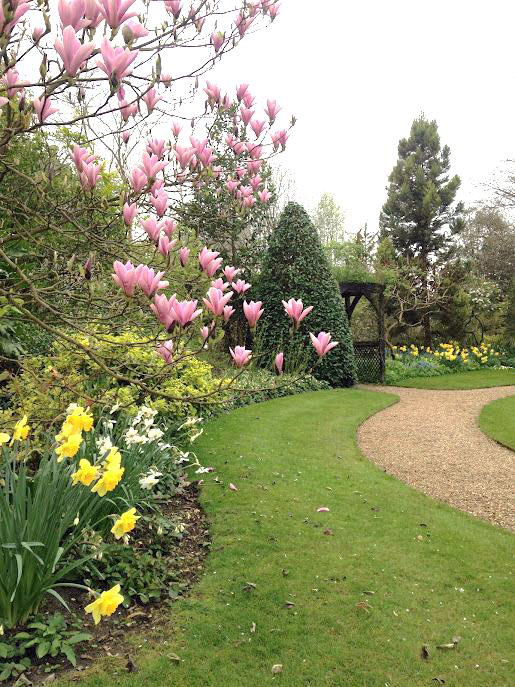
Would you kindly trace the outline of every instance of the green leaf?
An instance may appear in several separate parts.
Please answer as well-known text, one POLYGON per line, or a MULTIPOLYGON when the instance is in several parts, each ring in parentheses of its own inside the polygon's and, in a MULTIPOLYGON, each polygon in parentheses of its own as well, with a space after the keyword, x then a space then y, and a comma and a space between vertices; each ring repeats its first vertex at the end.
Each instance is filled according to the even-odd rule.
POLYGON ((43 658, 48 652, 50 648, 50 642, 46 641, 44 641, 37 645, 36 654, 38 658, 43 658))
POLYGON ((62 647, 61 651, 66 657, 71 664, 75 667, 76 665, 76 657, 75 653, 73 649, 70 645, 66 644, 65 643, 62 647))

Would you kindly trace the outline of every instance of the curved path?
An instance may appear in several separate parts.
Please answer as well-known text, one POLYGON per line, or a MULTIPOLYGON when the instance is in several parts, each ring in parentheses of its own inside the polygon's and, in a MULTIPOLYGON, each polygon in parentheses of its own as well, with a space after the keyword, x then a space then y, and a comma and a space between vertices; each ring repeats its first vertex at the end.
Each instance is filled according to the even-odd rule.
POLYGON ((394 387, 380 387, 365 385, 370 390, 391 391, 400 397, 400 402, 391 406, 365 421, 358 431, 358 442, 363 453, 387 471, 405 482, 431 496, 479 517, 515 531, 515 453, 491 440, 479 428, 477 423, 480 409, 490 401, 515 393, 514 387, 510 386, 461 391, 429 390, 394 387))

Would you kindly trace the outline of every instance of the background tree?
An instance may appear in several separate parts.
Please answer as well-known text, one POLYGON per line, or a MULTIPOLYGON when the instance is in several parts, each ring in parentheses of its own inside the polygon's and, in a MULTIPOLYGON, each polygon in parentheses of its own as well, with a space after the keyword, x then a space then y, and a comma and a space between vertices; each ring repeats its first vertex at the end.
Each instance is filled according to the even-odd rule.
POLYGON ((344 220, 344 216, 342 210, 335 200, 332 194, 325 192, 321 196, 317 206, 312 213, 312 217, 313 223, 319 235, 322 245, 332 265, 335 264, 339 250, 345 241, 344 220))
POLYGON ((289 203, 283 212, 277 227, 272 234, 259 282, 259 296, 264 306, 261 328, 262 333, 260 344, 265 357, 284 349, 286 366, 294 364, 294 360, 304 357, 312 364, 316 363, 316 357, 305 341, 307 333, 312 332, 316 335, 321 331, 329 332, 340 343, 331 353, 315 365, 314 374, 334 386, 350 386, 356 382, 356 369, 351 336, 343 301, 320 242, 318 234, 305 210, 297 203, 289 203), (280 300, 290 298, 301 299, 306 307, 312 304, 313 310, 301 323, 290 344, 284 347, 290 331, 290 324, 280 300))
MULTIPOLYGON (((398 148, 398 160, 389 177, 388 195, 380 216, 381 239, 390 238, 396 254, 408 261, 422 274, 421 290, 430 291, 430 273, 435 271, 435 266, 449 258, 455 246, 455 237, 462 231, 464 207, 462 203, 454 203, 460 184, 459 176, 450 177, 450 148, 441 145, 436 122, 426 120, 423 114, 413 122, 409 137, 400 140, 398 148)), ((425 311, 421 318, 425 346, 431 346, 431 314, 425 311)))

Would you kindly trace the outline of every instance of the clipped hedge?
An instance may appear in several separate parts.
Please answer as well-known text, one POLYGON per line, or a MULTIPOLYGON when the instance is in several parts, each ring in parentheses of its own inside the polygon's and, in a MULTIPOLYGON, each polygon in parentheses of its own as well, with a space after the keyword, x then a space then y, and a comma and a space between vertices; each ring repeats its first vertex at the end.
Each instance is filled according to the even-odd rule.
POLYGON ((271 235, 269 246, 258 285, 259 298, 264 302, 264 313, 260 322, 260 350, 263 354, 262 358, 268 365, 277 351, 284 350, 287 370, 289 361, 304 358, 310 369, 314 364, 313 373, 316 378, 327 382, 332 386, 352 386, 357 380, 356 367, 351 335, 343 301, 320 242, 317 232, 305 210, 297 203, 289 203, 281 215, 278 225, 271 235), (301 324, 293 339, 289 339, 290 320, 286 315, 281 301, 291 298, 302 299, 304 306, 314 305, 313 311, 301 324), (316 335, 321 331, 330 332, 339 345, 319 362, 309 340, 309 331, 316 335))

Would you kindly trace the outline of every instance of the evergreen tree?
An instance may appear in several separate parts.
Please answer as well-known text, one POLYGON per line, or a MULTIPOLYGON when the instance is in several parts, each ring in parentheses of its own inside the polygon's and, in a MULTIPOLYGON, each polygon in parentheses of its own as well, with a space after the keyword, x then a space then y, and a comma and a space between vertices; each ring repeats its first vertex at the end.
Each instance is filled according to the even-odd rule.
MULTIPOLYGON (((389 177, 388 195, 380 216, 381 238, 390 238, 398 256, 415 263, 428 277, 425 288, 430 290, 429 275, 436 263, 445 261, 452 253, 455 245, 454 237, 463 230, 464 223, 463 218, 464 208, 462 203, 454 203, 461 179, 457 176, 450 177, 450 150, 448 146, 441 147, 436 121, 427 121, 423 115, 413 122, 409 138, 400 140, 398 148, 398 160, 389 177)), ((429 315, 424 315, 423 322, 425 345, 431 346, 431 327, 429 315)))
POLYGON ((350 386, 356 382, 356 369, 351 336, 344 305, 337 283, 332 275, 317 232, 305 210, 296 203, 289 203, 284 210, 270 240, 259 283, 259 294, 264 306, 262 321, 261 347, 264 354, 263 359, 268 360, 275 352, 284 349, 287 369, 289 360, 298 356, 300 348, 310 364, 316 362, 316 355, 311 345, 308 332, 312 332, 316 335, 321 331, 330 332, 339 345, 318 362, 314 370, 315 376, 335 386, 350 386), (305 306, 314 305, 312 312, 304 319, 295 335, 289 340, 290 321, 285 312, 281 301, 291 298, 301 299, 305 306))

